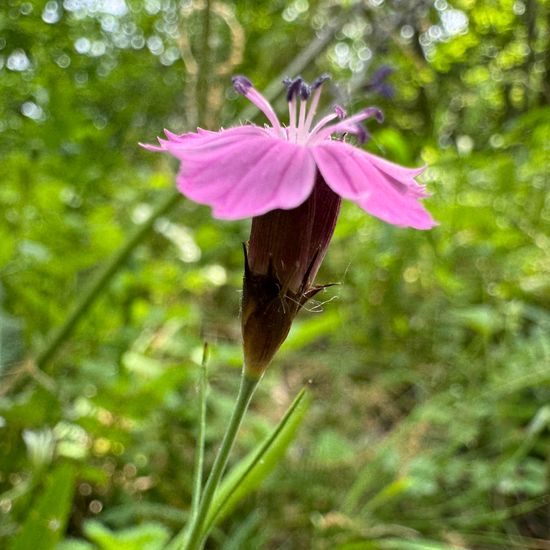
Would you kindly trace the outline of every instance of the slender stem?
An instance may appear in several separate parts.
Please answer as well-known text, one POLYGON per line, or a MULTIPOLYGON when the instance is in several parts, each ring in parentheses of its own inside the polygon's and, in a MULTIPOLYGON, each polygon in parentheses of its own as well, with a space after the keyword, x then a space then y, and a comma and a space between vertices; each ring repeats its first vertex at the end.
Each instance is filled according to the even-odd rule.
POLYGON ((207 371, 206 367, 208 355, 208 344, 204 343, 203 355, 200 373, 199 384, 199 419, 198 434, 196 446, 195 463, 191 512, 191 523, 195 520, 199 508, 202 485, 204 458, 205 431, 206 425, 206 406, 207 384, 207 371))
POLYGON ((274 430, 262 444, 244 471, 242 471, 237 481, 235 481, 231 490, 224 495, 223 499, 218 496, 216 508, 208 514, 206 524, 203 531, 206 533, 210 530, 216 521, 219 515, 241 485, 262 460, 287 426, 288 422, 293 416, 307 394, 304 387, 298 394, 274 430))
POLYGON ((124 245, 110 260, 104 267, 78 301, 64 322, 52 335, 46 347, 37 357, 35 363, 38 368, 43 368, 56 353, 65 340, 70 336, 77 324, 108 284, 113 276, 126 261, 135 248, 147 235, 158 218, 167 213, 179 202, 181 195, 175 190, 169 193, 164 200, 160 202, 145 222, 138 227, 124 245))
POLYGON ((203 525, 205 521, 215 493, 228 461, 229 454, 232 448, 242 421, 247 409, 252 396, 258 384, 259 379, 246 376, 243 369, 239 391, 235 406, 210 474, 204 489, 201 500, 199 509, 189 528, 189 534, 184 550, 199 550, 202 545, 201 543, 203 536, 207 535, 203 531, 203 525))

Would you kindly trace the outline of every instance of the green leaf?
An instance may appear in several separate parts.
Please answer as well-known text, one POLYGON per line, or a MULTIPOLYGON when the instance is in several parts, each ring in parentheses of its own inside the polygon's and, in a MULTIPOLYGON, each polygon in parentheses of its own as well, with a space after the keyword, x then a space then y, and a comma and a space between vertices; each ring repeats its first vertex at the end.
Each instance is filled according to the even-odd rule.
POLYGON ((158 521, 162 523, 168 523, 183 524, 188 516, 188 512, 174 506, 168 505, 158 502, 151 502, 144 501, 140 502, 130 502, 117 506, 112 506, 108 509, 102 512, 101 518, 106 523, 115 527, 137 523, 145 518, 153 522, 158 521))
POLYGON ((380 546, 377 542, 373 541, 361 541, 357 542, 348 542, 334 548, 334 550, 381 550, 380 546))
POLYGON ((96 550, 96 547, 88 542, 82 540, 74 539, 66 539, 61 542, 57 545, 55 550, 96 550))
POLYGON ((55 548, 65 530, 72 503, 75 473, 73 466, 69 464, 61 464, 48 475, 43 492, 38 497, 25 521, 21 530, 12 540, 9 546, 9 550, 27 550, 31 548, 40 548, 40 550, 47 550, 55 548))
POLYGON ((98 545, 101 550, 159 550, 164 547, 169 538, 170 534, 168 530, 160 524, 151 522, 126 529, 114 532, 109 529, 97 521, 90 521, 85 524, 84 529, 85 535, 91 540, 98 545))
POLYGON ((443 543, 422 539, 413 540, 401 539, 389 539, 380 541, 380 548, 390 550, 452 550, 453 547, 443 543))
POLYGON ((239 462, 233 468, 224 479, 215 497, 209 514, 207 518, 205 532, 208 532, 213 524, 217 523, 227 516, 242 499, 255 490, 279 462, 294 438, 308 408, 311 400, 303 388, 294 400, 277 426, 268 438, 239 462))
POLYGON ((323 466, 335 466, 354 459, 355 453, 353 446, 341 435, 337 432, 331 429, 327 429, 320 432, 316 440, 312 449, 311 454, 316 463, 323 466))
POLYGON ((0 374, 11 366, 19 361, 23 358, 24 349, 23 334, 23 322, 17 318, 8 315, 0 311, 0 374))
POLYGON ((456 312, 457 320, 469 328, 483 335, 488 337, 495 333, 502 328, 502 317, 494 308, 487 306, 479 305, 466 308, 456 312))
POLYGON ((402 477, 393 481, 387 485, 368 501, 367 505, 364 507, 363 512, 367 512, 372 513, 375 509, 384 505, 389 501, 399 497, 403 497, 403 493, 406 493, 409 488, 414 484, 413 480, 407 477, 402 477))
POLYGON ((281 351, 283 353, 293 350, 299 350, 310 344, 336 332, 340 326, 342 321, 337 310, 325 312, 321 315, 314 316, 301 321, 293 323, 291 331, 281 351))

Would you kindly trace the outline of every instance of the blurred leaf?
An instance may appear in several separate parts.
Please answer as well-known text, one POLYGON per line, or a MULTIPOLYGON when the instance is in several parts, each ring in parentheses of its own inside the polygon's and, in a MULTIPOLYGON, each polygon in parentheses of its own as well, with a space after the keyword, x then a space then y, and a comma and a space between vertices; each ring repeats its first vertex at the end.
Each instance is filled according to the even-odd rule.
POLYGON ((384 488, 371 498, 368 501, 363 510, 363 513, 370 513, 378 507, 383 506, 389 501, 400 497, 405 498, 408 490, 415 482, 413 479, 405 477, 395 480, 384 488))
POLYGON ((102 550, 161 550, 170 537, 170 533, 165 527, 160 524, 154 523, 145 523, 137 526, 114 532, 110 530, 97 521, 88 521, 84 527, 84 534, 91 540, 102 550))
POLYGON ((45 550, 54 549, 64 533, 72 503, 75 474, 74 466, 67 464, 61 464, 48 474, 43 491, 37 498, 20 531, 10 542, 8 548, 12 550, 27 550, 31 548, 39 548, 45 550))
POLYGON ((333 430, 323 430, 318 436, 311 450, 312 458, 322 466, 326 466, 335 465, 339 463, 344 463, 350 460, 356 455, 352 444, 346 440, 343 436, 333 430))
POLYGON ((411 148, 402 134, 394 128, 384 128, 376 132, 376 136, 373 140, 373 151, 377 154, 387 157, 400 164, 409 165, 413 159, 411 157, 411 148))
POLYGON ((379 542, 381 549, 388 550, 455 550, 456 546, 454 545, 451 546, 443 543, 422 539, 417 540, 397 539, 387 539, 379 542))
POLYGON ((314 316, 305 319, 299 320, 292 325, 291 331, 282 349, 283 353, 299 349, 337 331, 341 324, 341 317, 337 310, 335 310, 324 311, 320 315, 318 311, 314 316))
POLYGON ((76 539, 67 539, 57 544, 54 550, 97 550, 97 547, 89 543, 82 540, 76 539))
POLYGON ((22 359, 24 347, 23 336, 23 323, 18 319, 3 312, 0 307, 0 377, 10 367, 22 359))
POLYGON ((456 312, 458 319, 464 323, 468 327, 484 336, 490 336, 502 328, 502 319, 500 314, 491 307, 487 306, 478 306, 461 310, 456 312))
POLYGON ((187 517, 187 512, 176 507, 156 502, 132 502, 117 507, 113 507, 103 512, 101 517, 107 523, 111 525, 120 526, 145 519, 165 522, 170 523, 183 524, 187 517))

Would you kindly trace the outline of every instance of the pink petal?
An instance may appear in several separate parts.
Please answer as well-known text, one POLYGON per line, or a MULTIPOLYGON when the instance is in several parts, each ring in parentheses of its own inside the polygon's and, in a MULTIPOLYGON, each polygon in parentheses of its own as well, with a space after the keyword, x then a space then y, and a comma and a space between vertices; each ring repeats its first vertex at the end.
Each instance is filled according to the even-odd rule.
POLYGON ((155 145, 149 144, 147 144, 139 142, 139 146, 147 150, 157 152, 161 152, 165 150, 161 143, 160 147, 155 145))
MULTIPOLYGON (((199 133, 191 132, 182 134, 176 134, 164 128, 164 132, 169 141, 182 143, 199 137, 199 133)), ((197 129, 197 132, 201 132, 201 129, 197 129)))
POLYGON ((405 195, 401 195, 401 201, 394 199, 379 193, 357 202, 357 204, 367 212, 391 224, 402 227, 409 227, 422 230, 429 229, 439 224, 433 220, 430 214, 416 198, 405 195))
POLYGON ((196 133, 185 134, 177 139, 169 139, 168 141, 159 139, 160 142, 164 144, 164 149, 180 159, 187 158, 190 151, 194 154, 196 151, 209 150, 215 148, 223 148, 229 144, 238 145, 241 138, 246 138, 265 137, 269 135, 263 128, 251 125, 246 125, 216 132, 205 131, 201 129, 196 133), (189 139, 181 139, 185 137, 189 137, 189 139))
POLYGON ((312 152, 318 167, 326 182, 336 193, 355 202, 369 213, 391 224, 419 229, 427 229, 436 225, 430 214, 426 211, 418 199, 424 196, 423 188, 414 181, 413 177, 418 174, 418 169, 413 170, 395 165, 343 142, 335 141, 326 141, 312 148, 312 152))
POLYGON ((200 134, 206 135, 217 134, 218 132, 208 130, 198 127, 197 129, 197 133, 200 134))
POLYGON ((178 188, 184 195, 197 202, 211 206, 215 217, 226 219, 237 219, 257 216, 278 208, 285 209, 294 208, 306 200, 314 187, 315 165, 308 148, 271 137, 263 129, 252 126, 244 126, 210 134, 204 134, 184 142, 171 140, 165 145, 167 150, 182 161, 178 178, 178 188))
POLYGON ((414 178, 420 175, 425 171, 426 167, 412 168, 404 167, 372 154, 365 153, 371 162, 375 167, 389 178, 398 190, 403 186, 408 188, 408 192, 419 197, 427 197, 431 195, 426 191, 424 186, 417 183, 414 178))
POLYGON ((187 133, 179 135, 165 129, 164 132, 168 139, 168 140, 161 138, 157 138, 159 142, 159 146, 148 144, 139 143, 140 146, 147 150, 156 152, 163 151, 167 150, 168 143, 172 142, 183 143, 192 139, 199 137, 199 134, 193 133, 187 133))

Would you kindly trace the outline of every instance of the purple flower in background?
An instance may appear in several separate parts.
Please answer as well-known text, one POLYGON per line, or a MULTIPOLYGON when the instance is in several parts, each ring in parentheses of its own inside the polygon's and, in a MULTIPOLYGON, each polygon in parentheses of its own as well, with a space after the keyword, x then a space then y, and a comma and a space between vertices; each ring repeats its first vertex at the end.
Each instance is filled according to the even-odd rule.
POLYGON ((375 71, 368 82, 364 86, 365 91, 380 95, 385 98, 390 99, 394 98, 395 92, 394 87, 386 81, 394 73, 394 69, 387 65, 383 65, 375 71))
POLYGON ((332 136, 355 135, 359 142, 364 142, 368 135, 362 123, 372 117, 382 123, 382 113, 376 108, 367 108, 350 117, 337 105, 333 112, 315 121, 323 83, 330 77, 323 75, 309 85, 300 77, 285 80, 289 110, 289 125, 283 126, 269 103, 244 76, 233 77, 235 90, 251 101, 266 115, 271 125, 263 127, 249 124, 214 132, 205 130, 178 135, 166 131, 167 139, 159 139, 160 146, 145 145, 146 149, 169 152, 181 161, 177 184, 182 194, 197 202, 211 206, 215 217, 229 220, 253 217, 251 233, 246 255, 242 308, 242 325, 245 365, 249 372, 258 375, 263 372, 286 337, 293 319, 302 306, 324 286, 314 286, 315 277, 325 255, 335 227, 342 198, 350 199, 367 212, 393 225, 423 229, 430 229, 436 224, 419 200, 429 195, 414 179, 424 170, 401 167, 332 136))

